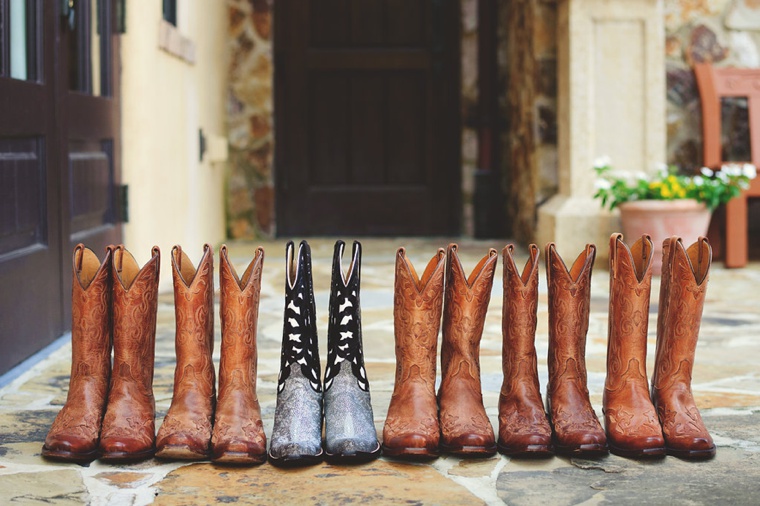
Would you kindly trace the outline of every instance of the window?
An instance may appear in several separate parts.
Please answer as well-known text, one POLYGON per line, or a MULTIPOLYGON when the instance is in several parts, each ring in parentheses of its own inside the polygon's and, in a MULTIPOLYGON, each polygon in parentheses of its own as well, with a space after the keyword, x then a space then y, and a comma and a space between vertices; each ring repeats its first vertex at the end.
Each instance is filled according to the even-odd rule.
POLYGON ((163 0, 163 19, 176 27, 177 25, 177 0, 163 0))

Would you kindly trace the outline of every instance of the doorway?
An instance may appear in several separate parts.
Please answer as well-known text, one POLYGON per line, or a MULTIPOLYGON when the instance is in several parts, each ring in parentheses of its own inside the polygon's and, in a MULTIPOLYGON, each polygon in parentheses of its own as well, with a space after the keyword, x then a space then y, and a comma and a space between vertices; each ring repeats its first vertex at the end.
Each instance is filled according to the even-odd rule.
POLYGON ((437 0, 295 0, 277 4, 274 47, 275 75, 275 167, 277 234, 281 235, 452 235, 461 232, 460 64, 459 59, 460 2, 437 0))

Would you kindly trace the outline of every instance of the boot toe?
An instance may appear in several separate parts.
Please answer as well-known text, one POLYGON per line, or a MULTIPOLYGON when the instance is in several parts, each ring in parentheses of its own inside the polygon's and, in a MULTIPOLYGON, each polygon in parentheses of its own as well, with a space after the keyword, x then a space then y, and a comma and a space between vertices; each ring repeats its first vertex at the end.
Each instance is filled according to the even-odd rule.
POLYGON ((100 446, 101 456, 101 460, 108 461, 122 461, 141 460, 153 456, 155 449, 153 446, 146 446, 136 441, 130 439, 112 438, 101 440, 100 446))
POLYGON ((384 440, 382 447, 384 455, 391 457, 417 459, 415 458, 424 459, 436 458, 439 454, 438 445, 439 441, 419 434, 403 434, 384 440))
POLYGON ((693 437, 671 438, 666 440, 666 447, 668 455, 684 458, 712 458, 716 453, 716 446, 710 436, 697 436, 693 437))
POLYGON ((212 450, 212 460, 217 463, 250 464, 262 463, 266 461, 266 447, 254 442, 236 440, 214 444, 212 450))
POLYGON ((92 460, 96 458, 98 451, 97 441, 68 436, 56 435, 58 436, 47 436, 41 452, 42 456, 53 459, 64 460, 92 460))
POLYGON ((156 457, 185 460, 189 459, 194 460, 202 459, 208 456, 209 452, 209 440, 200 440, 195 436, 184 434, 171 434, 158 440, 156 444, 156 457))
POLYGON ((441 447, 445 452, 461 455, 477 455, 488 456, 496 453, 496 445, 492 435, 478 434, 462 434, 442 442, 441 447))

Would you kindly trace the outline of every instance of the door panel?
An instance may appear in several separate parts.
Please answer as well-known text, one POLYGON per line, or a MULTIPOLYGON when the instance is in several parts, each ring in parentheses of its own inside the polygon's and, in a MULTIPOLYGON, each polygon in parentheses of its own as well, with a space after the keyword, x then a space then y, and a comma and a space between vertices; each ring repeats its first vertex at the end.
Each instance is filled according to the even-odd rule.
POLYGON ((56 145, 54 56, 55 46, 55 12, 42 10, 42 1, 16 0, 0 0, 0 109, 3 113, 0 117, 0 374, 54 339, 64 332, 62 309, 63 288, 59 265, 61 260, 60 201, 60 172, 57 162, 56 145))
POLYGON ((436 0, 395 1, 391 0, 296 0, 278 5, 275 34, 275 69, 276 157, 278 233, 287 235, 334 234, 456 234, 460 226, 459 69, 458 52, 459 3, 436 0))
POLYGON ((121 242, 121 231, 115 210, 115 187, 119 181, 118 77, 113 71, 119 37, 113 34, 111 0, 83 0, 74 2, 76 23, 72 29, 62 9, 65 3, 39 0, 0 0, 0 180, 0 374, 61 335, 70 325, 71 252, 76 242, 82 241, 102 258, 105 244, 121 242))

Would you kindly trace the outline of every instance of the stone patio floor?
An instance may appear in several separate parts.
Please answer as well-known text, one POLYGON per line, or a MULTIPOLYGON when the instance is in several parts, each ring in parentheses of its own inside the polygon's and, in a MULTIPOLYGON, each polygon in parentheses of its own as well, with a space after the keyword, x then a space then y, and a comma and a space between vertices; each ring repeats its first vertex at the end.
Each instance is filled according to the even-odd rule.
MULTIPOLYGON (((88 466, 47 462, 40 457, 41 445, 54 418, 66 399, 70 362, 70 345, 66 336, 47 349, 41 360, 10 372, 0 390, 0 501, 4 504, 209 504, 213 503, 278 504, 404 503, 409 504, 687 504, 760 504, 760 262, 739 270, 727 270, 718 262, 712 268, 694 372, 693 390, 705 421, 719 447, 715 460, 691 463, 671 457, 652 461, 639 461, 610 456, 592 460, 558 457, 542 460, 517 460, 501 456, 475 461, 445 456, 426 464, 399 463, 384 458, 361 466, 322 465, 285 471, 268 464, 246 468, 222 467, 207 463, 147 461, 129 465, 107 465, 96 461, 88 466)), ((446 239, 363 239, 362 308, 365 359, 370 381, 376 427, 380 436, 392 391, 395 365, 392 306, 395 248, 403 245, 420 273, 437 248, 446 246, 446 239)), ((230 253, 241 273, 260 244, 266 249, 258 334, 259 358, 258 390, 266 434, 271 434, 275 406, 284 298, 284 240, 230 244, 230 253)), ((588 380, 592 403, 601 416, 601 397, 605 375, 608 287, 606 263, 598 260, 593 276, 592 303, 587 350, 588 380)), ((501 383, 501 263, 499 264, 481 347, 484 402, 494 427, 498 428, 498 394, 501 383)), ((172 293, 160 294, 154 389, 157 403, 157 428, 171 401, 174 364, 174 321, 172 293)), ((333 239, 311 239, 322 361, 325 357, 330 273, 333 239)), ((547 324, 546 284, 542 258, 537 348, 542 389, 546 384, 547 324)), ((468 273, 491 246, 500 251, 504 243, 461 240, 460 255, 468 273)), ((652 372, 659 279, 654 278, 651 310, 648 371, 652 372)), ((217 307, 215 356, 217 360, 221 340, 217 307)), ((194 262, 199 260, 202 248, 184 247, 194 262)), ((570 265, 578 252, 560 252, 570 265)), ((139 262, 145 262, 148 252, 134 252, 139 262)), ((171 245, 161 245, 167 258, 171 245)))

